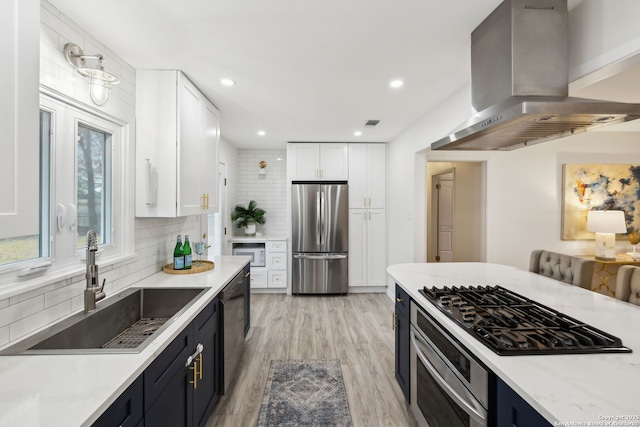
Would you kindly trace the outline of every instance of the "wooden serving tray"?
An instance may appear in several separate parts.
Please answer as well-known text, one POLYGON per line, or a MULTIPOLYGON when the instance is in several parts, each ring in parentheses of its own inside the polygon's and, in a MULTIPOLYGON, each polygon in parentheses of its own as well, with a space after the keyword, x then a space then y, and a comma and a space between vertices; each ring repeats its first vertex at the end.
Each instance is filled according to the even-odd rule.
POLYGON ((163 268, 163 272, 170 274, 192 274, 199 273, 210 270, 214 268, 214 262, 205 260, 201 261, 194 260, 192 263, 192 269, 176 270, 173 269, 173 264, 168 264, 163 268))

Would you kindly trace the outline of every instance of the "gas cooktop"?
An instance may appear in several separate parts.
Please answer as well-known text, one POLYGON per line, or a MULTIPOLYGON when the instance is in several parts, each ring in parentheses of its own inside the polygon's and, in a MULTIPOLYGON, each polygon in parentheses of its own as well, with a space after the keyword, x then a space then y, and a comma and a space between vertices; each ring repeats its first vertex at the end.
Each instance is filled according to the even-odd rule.
POLYGON ((499 355, 533 355, 571 353, 632 352, 629 348, 623 346, 620 339, 500 286, 469 286, 433 288, 424 287, 420 292, 441 311, 499 355))

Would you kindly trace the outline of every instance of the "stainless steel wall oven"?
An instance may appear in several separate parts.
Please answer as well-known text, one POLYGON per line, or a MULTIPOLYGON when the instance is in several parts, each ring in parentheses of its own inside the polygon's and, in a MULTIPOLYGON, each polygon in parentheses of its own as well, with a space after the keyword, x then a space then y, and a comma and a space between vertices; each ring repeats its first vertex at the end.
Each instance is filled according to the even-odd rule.
POLYGON ((484 427, 488 426, 489 389, 490 373, 461 345, 448 335, 446 331, 437 324, 434 319, 411 301, 410 338, 411 345, 410 352, 410 393, 411 407, 420 427, 484 427))

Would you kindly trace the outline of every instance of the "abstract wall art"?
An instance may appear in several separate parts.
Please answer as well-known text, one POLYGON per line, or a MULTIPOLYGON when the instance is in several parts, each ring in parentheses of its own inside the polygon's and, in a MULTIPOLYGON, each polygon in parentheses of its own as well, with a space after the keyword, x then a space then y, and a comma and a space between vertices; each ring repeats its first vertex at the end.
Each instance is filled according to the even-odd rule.
MULTIPOLYGON (((588 210, 623 210, 628 232, 640 229, 640 165, 622 164, 563 164, 563 171, 562 240, 573 240, 594 239, 594 233, 585 231, 588 210)), ((626 235, 618 234, 617 239, 626 239, 626 235)))

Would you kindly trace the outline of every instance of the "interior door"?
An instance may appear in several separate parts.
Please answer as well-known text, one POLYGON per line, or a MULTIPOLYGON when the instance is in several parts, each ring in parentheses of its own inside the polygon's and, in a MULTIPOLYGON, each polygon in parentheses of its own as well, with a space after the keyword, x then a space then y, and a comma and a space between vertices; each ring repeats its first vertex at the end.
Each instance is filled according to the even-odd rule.
POLYGON ((442 175, 438 175, 436 180, 437 202, 437 256, 436 260, 440 262, 453 262, 453 235, 454 231, 453 216, 453 205, 454 175, 452 171, 442 175))

